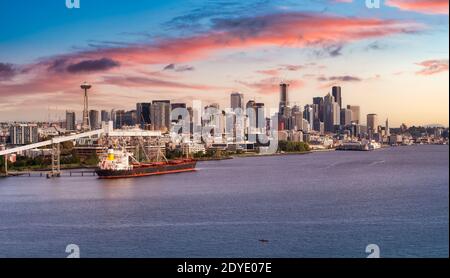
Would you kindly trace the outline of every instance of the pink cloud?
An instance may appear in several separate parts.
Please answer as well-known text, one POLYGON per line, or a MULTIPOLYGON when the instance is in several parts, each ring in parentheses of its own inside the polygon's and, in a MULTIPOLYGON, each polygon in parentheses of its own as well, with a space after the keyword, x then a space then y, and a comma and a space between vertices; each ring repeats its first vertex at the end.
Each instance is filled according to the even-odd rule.
POLYGON ((449 0, 387 0, 385 3, 386 5, 409 11, 413 11, 421 13, 430 14, 448 14, 449 8, 449 0))
MULTIPOLYGON (((256 82, 239 81, 235 81, 261 94, 265 94, 265 95, 277 93, 278 91, 279 85, 282 80, 281 79, 276 77, 271 77, 273 78, 268 78, 260 80, 256 82)), ((283 81, 290 84, 290 88, 295 89, 296 89, 300 88, 304 86, 304 82, 300 80, 285 80, 283 81)))
POLYGON ((431 75, 436 74, 450 70, 449 69, 449 61, 447 60, 443 59, 441 60, 426 60, 416 64, 422 67, 423 67, 420 71, 416 72, 416 74, 421 75, 431 75))
POLYGON ((266 75, 273 76, 278 76, 279 74, 279 70, 277 69, 269 69, 267 70, 260 70, 256 72, 259 73, 266 75))
MULTIPOLYGON (((404 22, 392 20, 351 18, 309 13, 283 13, 247 18, 215 20, 210 31, 188 37, 165 39, 149 44, 110 48, 101 48, 89 51, 85 51, 44 59, 36 64, 25 66, 27 77, 15 76, 14 82, 0 85, 0 97, 41 93, 62 92, 73 90, 78 87, 80 82, 87 80, 93 83, 105 84, 105 80, 119 86, 132 86, 150 89, 155 88, 168 87, 180 89, 186 89, 207 90, 211 86, 203 85, 180 84, 172 82, 161 76, 149 79, 143 78, 112 78, 102 79, 104 72, 113 73, 129 73, 131 69, 144 65, 156 65, 187 62, 203 59, 219 51, 233 49, 248 49, 267 46, 310 47, 318 48, 372 38, 401 34, 419 30, 422 26, 409 22, 404 22)), ((265 73, 275 75, 275 71, 265 73)))
POLYGON ((105 76, 103 79, 103 85, 113 85, 123 87, 143 88, 148 87, 154 88, 177 89, 183 89, 206 90, 217 89, 217 87, 203 85, 189 84, 182 83, 180 82, 170 81, 154 78, 145 77, 137 76, 105 76))

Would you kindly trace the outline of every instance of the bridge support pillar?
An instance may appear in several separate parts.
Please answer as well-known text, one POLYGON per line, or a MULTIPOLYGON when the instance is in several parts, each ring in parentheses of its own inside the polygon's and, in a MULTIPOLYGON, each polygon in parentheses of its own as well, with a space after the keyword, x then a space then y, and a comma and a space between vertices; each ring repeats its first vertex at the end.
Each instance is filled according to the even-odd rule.
POLYGON ((51 171, 47 176, 48 178, 55 177, 60 177, 61 172, 60 167, 60 143, 55 143, 53 144, 52 145, 52 166, 51 171))
POLYGON ((7 178, 8 174, 8 157, 6 154, 3 158, 4 160, 5 175, 7 178))

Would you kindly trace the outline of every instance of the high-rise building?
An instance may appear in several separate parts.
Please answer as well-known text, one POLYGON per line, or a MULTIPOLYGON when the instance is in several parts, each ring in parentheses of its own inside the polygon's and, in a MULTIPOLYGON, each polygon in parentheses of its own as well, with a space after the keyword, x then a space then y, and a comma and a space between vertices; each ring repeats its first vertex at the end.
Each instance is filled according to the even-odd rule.
POLYGON ((76 129, 76 116, 74 111, 66 111, 66 130, 71 131, 77 130, 76 129))
POLYGON ((351 105, 347 105, 347 109, 351 110, 352 112, 352 122, 357 123, 355 124, 360 124, 360 106, 351 105))
POLYGON ((142 129, 143 128, 146 127, 144 126, 151 123, 150 115, 151 113, 151 103, 137 103, 136 106, 136 111, 137 121, 142 129))
POLYGON ((347 126, 351 125, 352 121, 352 111, 350 109, 342 108, 341 107, 340 114, 340 125, 343 126, 347 126))
POLYGON ((114 122, 115 128, 119 129, 123 127, 125 124, 125 111, 123 110, 117 110, 113 112, 115 113, 111 113, 114 115, 114 122))
MULTIPOLYGON (((249 118, 249 127, 256 128, 265 128, 266 124, 265 113, 265 104, 263 103, 257 103, 253 100, 249 100, 246 105, 246 109, 252 111, 253 114, 251 118, 249 118)), ((248 112, 247 110, 247 115, 250 116, 248 112)))
MULTIPOLYGON (((186 103, 172 103, 171 106, 171 112, 176 109, 184 109, 183 115, 187 112, 187 107, 186 103)), ((179 122, 182 118, 183 116, 181 115, 179 115, 178 118, 171 118, 171 121, 175 123, 179 122)))
POLYGON ((314 120, 314 106, 309 104, 304 107, 303 115, 304 119, 306 119, 310 125, 311 126, 313 126, 314 120))
POLYGON ((253 100, 249 100, 246 105, 246 109, 253 109, 255 105, 255 101, 253 100))
POLYGON ((134 126, 139 123, 138 122, 137 111, 135 110, 132 110, 125 112, 124 119, 124 124, 128 126, 134 126))
POLYGON ((101 122, 103 122, 107 123, 111 120, 111 116, 109 112, 105 110, 101 110, 101 122))
POLYGON ((324 99, 324 121, 325 131, 328 132, 335 132, 336 126, 340 126, 340 110, 339 105, 329 93, 324 99))
POLYGON ((28 144, 37 143, 38 141, 38 128, 36 124, 17 124, 10 126, 9 130, 10 138, 10 143, 16 145, 24 145, 28 144))
POLYGON ((324 115, 323 108, 324 101, 323 97, 314 97, 313 100, 313 104, 318 106, 315 108, 317 109, 316 111, 319 121, 322 122, 324 121, 323 116, 324 115))
POLYGON ((387 117, 385 124, 385 128, 386 136, 390 136, 390 130, 388 118, 387 117))
POLYGON ((332 89, 332 95, 334 99, 334 101, 338 103, 341 110, 342 106, 342 100, 341 87, 339 86, 333 86, 332 89))
POLYGON ((244 95, 238 92, 233 92, 230 97, 230 101, 231 107, 233 110, 239 108, 243 110, 244 108, 244 95))
POLYGON ((280 98, 279 109, 279 113, 284 115, 284 108, 288 106, 289 104, 288 92, 289 84, 285 83, 280 83, 280 98))
POLYGON ((255 103, 256 119, 257 128, 263 128, 266 126, 264 108, 265 110, 265 104, 263 103, 255 103))
POLYGON ((379 124, 378 119, 378 115, 376 114, 368 114, 367 117, 367 131, 369 135, 373 134, 378 133, 378 128, 379 124))
POLYGON ((168 100, 157 100, 152 102, 151 117, 151 122, 153 126, 153 130, 167 131, 170 130, 170 125, 171 121, 170 120, 171 108, 170 101, 168 100))
POLYGON ((95 110, 90 110, 89 113, 89 119, 90 129, 93 130, 98 129, 99 127, 99 111, 95 110))
POLYGON ((294 111, 296 112, 292 112, 292 115, 294 128, 296 131, 303 130, 303 113, 300 111, 294 111))

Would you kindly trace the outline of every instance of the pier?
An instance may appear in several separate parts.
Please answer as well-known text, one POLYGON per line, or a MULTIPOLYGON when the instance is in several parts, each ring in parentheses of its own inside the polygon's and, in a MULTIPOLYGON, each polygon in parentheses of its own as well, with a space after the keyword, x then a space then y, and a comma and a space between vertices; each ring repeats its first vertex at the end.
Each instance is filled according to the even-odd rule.
MULTIPOLYGON (((5 176, 4 172, 0 177, 34 177, 51 178, 56 177, 51 174, 51 172, 43 171, 11 171, 6 174, 5 176)), ((65 171, 61 171, 58 175, 57 177, 88 177, 97 176, 95 171, 93 170, 69 170, 65 171)))

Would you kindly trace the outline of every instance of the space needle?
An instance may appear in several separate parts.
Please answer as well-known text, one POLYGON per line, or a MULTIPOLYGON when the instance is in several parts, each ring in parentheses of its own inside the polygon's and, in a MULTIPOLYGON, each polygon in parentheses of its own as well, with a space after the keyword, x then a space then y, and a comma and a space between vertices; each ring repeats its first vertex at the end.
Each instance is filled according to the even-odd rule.
POLYGON ((86 82, 85 82, 80 86, 84 91, 84 104, 83 113, 82 130, 90 130, 89 116, 88 103, 88 97, 87 92, 92 86, 86 82))

